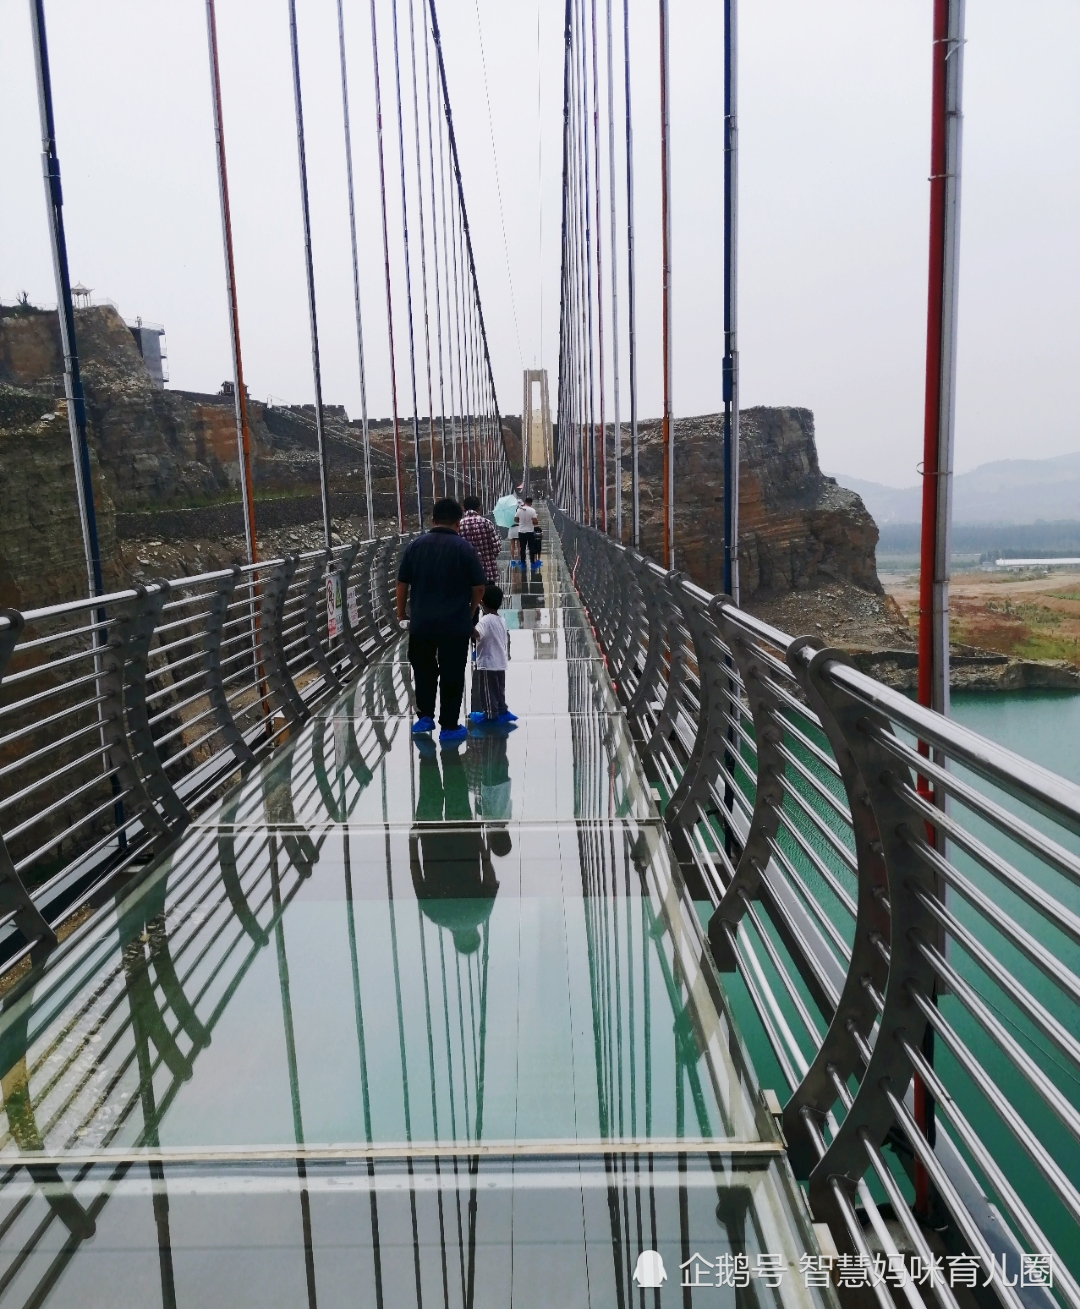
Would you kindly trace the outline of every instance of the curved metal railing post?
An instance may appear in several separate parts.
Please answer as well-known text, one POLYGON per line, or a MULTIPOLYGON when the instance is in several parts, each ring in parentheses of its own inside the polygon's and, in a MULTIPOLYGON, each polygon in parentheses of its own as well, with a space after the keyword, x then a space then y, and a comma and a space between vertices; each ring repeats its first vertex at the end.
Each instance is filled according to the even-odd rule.
POLYGON ((269 690, 277 708, 291 726, 297 726, 308 717, 309 711, 292 680, 283 647, 282 629, 284 605, 291 581, 297 569, 298 559, 289 555, 262 580, 261 595, 260 647, 262 661, 269 690))
POLYGON ((633 577, 628 567, 624 548, 604 537, 603 542, 607 562, 610 599, 606 644, 609 674, 616 683, 621 681, 636 625, 637 603, 633 577))
MULTIPOLYGON (((14 864, 0 829, 0 913, 12 913, 16 925, 25 939, 39 949, 49 950, 57 944, 56 936, 31 897, 14 864)), ((4 624, 0 629, 0 687, 2 687, 4 672, 24 626, 23 615, 16 610, 0 609, 0 620, 4 624)))
POLYGON ((361 548, 360 542, 355 542, 340 553, 336 565, 340 580, 340 587, 342 602, 341 639, 344 650, 349 662, 351 676, 357 675, 366 664, 354 631, 351 619, 349 595, 349 581, 354 562, 361 548))
POLYGON ((680 576, 672 585, 691 637, 698 672, 699 704, 694 744, 677 787, 668 800, 665 815, 669 827, 682 823, 684 812, 692 801, 697 800, 704 784, 719 774, 717 764, 723 750, 727 719, 723 707, 726 690, 723 666, 714 656, 710 647, 717 638, 713 604, 705 604, 692 595, 680 576))
MULTIPOLYGON (((204 641, 204 668, 208 700, 219 732, 241 767, 249 767, 254 761, 254 753, 237 726, 224 688, 220 655, 224 624, 241 572, 240 567, 234 565, 230 572, 217 581, 207 620, 204 641)), ((253 676, 257 679, 258 673, 253 661, 253 676)))
MULTIPOLYGON (((120 602, 109 622, 106 642, 101 648, 101 690, 105 697, 103 708, 103 758, 108 761, 115 758, 117 779, 125 797, 123 804, 125 817, 135 817, 166 838, 171 835, 171 826, 152 801, 132 751, 127 729, 127 668, 130 647, 136 646, 141 636, 140 616, 147 599, 146 587, 134 587, 134 598, 120 602)), ((138 687, 136 683, 132 699, 132 708, 138 719, 138 687)), ((151 741, 151 753, 156 759, 156 749, 151 741)), ((145 697, 145 683, 141 691, 145 697)))
MULTIPOLYGON (((889 784, 899 765, 875 740, 875 733, 893 734, 888 719, 854 700, 823 674, 832 665, 851 662, 842 652, 804 641, 793 644, 788 661, 818 713, 833 748, 851 808, 858 858, 858 912, 850 966, 841 999, 816 1057, 784 1113, 791 1141, 806 1140, 808 1119, 822 1121, 839 1099, 838 1085, 862 1069, 859 1087, 825 1151, 809 1170, 809 1200, 816 1216, 842 1224, 833 1179, 851 1178, 851 1188, 867 1167, 864 1136, 876 1145, 882 1143, 896 1120, 892 1096, 902 1100, 914 1071, 904 1045, 920 1047, 927 1022, 911 992, 913 987, 930 994, 934 984, 934 970, 913 943, 918 933, 931 933, 934 924, 918 893, 934 894, 934 877, 904 838, 912 815, 889 784)), ((799 1147, 795 1158, 805 1169, 813 1152, 799 1147)))
MULTIPOLYGON (((724 596, 713 610, 733 662, 739 674, 752 721, 757 758, 757 769, 753 811, 734 874, 709 921, 708 936, 715 964, 722 971, 735 971, 736 963, 732 953, 729 932, 735 930, 745 913, 748 901, 762 899, 762 881, 772 857, 772 844, 778 832, 783 794, 782 779, 786 765, 780 747, 784 735, 777 698, 768 686, 758 654, 744 633, 728 617, 724 607, 731 602, 724 596)), ((729 670, 723 669, 721 695, 726 698, 732 695, 729 670)), ((717 743, 719 752, 730 746, 728 742, 717 743)), ((738 740, 729 747, 738 751, 738 740)))
POLYGON ((631 731, 635 730, 637 718, 642 714, 655 690, 655 686, 661 675, 665 621, 659 579, 647 560, 635 551, 628 556, 629 565, 635 574, 645 602, 648 631, 648 643, 634 694, 626 705, 626 712, 631 724, 631 731))
POLYGON ((305 632, 309 651, 313 661, 327 688, 337 692, 343 687, 331 663, 327 650, 324 646, 319 629, 319 605, 320 595, 324 595, 327 579, 334 562, 332 550, 326 549, 321 561, 313 562, 304 591, 303 601, 305 632))
POLYGON ((380 639, 373 601, 372 578, 375 559, 384 544, 381 540, 375 539, 362 547, 354 567, 357 571, 356 592, 358 617, 362 634, 358 639, 365 665, 369 663, 378 650, 380 639))
POLYGON ((165 771, 149 718, 147 690, 148 657, 153 636, 170 593, 169 582, 158 581, 144 591, 136 603, 124 644, 123 680, 125 719, 131 756, 146 792, 162 811, 165 824, 171 834, 176 835, 189 824, 191 816, 165 771))
POLYGON ((674 730, 684 684, 687 677, 687 663, 684 642, 673 637, 682 618, 677 589, 681 574, 673 570, 665 574, 658 587, 661 619, 660 632, 668 645, 667 678, 657 678, 658 688, 663 690, 663 698, 656 706, 656 720, 648 737, 641 745, 647 770, 655 767, 655 757, 662 745, 674 730))

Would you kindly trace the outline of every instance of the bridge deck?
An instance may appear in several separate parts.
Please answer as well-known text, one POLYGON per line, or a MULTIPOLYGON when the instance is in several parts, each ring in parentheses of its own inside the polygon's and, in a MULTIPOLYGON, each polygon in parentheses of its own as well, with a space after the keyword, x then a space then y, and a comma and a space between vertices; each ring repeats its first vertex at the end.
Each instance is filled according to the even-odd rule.
POLYGON ((731 1296, 802 1305, 832 1293, 806 1288, 798 1259, 813 1246, 776 1137, 732 1030, 645 778, 554 534, 546 532, 541 575, 503 569, 512 652, 506 697, 521 719, 513 731, 476 730, 458 750, 411 739, 409 671, 400 645, 197 825, 127 898, 88 924, 52 957, 33 989, 2 1014, 5 1128, 0 1148, 0 1300, 7 1305, 387 1305, 630 1304, 639 1252, 659 1250, 667 1273, 663 1302, 731 1296), (750 1289, 717 1289, 717 1257, 747 1254, 750 1289), (713 1265, 684 1290, 679 1265, 697 1253, 713 1265), (758 1255, 778 1256, 779 1289, 758 1274, 758 1255))

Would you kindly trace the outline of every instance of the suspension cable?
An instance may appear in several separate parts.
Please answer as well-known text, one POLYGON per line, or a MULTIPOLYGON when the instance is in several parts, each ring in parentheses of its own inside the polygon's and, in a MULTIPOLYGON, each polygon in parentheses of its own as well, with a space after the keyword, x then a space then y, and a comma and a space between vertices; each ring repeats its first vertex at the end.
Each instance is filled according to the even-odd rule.
POLYGON ((591 0, 591 41, 592 109, 595 198, 598 374, 601 472, 598 489, 601 495, 599 530, 607 532, 608 477, 605 396, 603 283, 602 241, 600 225, 601 203, 601 185, 599 123, 599 91, 597 25, 597 0, 591 0))
POLYGON ((219 193, 225 265, 226 288, 234 378, 234 401, 248 562, 254 565, 258 561, 250 436, 242 360, 226 155, 224 137, 216 21, 215 0, 206 0, 206 14, 219 193))
POLYGON ((662 268, 662 350, 663 396, 662 438, 663 450, 663 564, 671 570, 675 565, 674 538, 674 411, 672 389, 673 341, 671 305, 672 290, 671 263, 671 171, 670 148, 670 41, 668 0, 659 0, 660 38, 661 190, 662 268))
POLYGON ((415 485, 418 526, 421 531, 424 525, 421 450, 420 446, 412 285, 404 145, 404 129, 402 103, 397 0, 391 0, 391 5, 398 139, 399 173, 401 185, 402 229, 408 333, 412 410, 412 423, 415 485))
POLYGON ((369 426, 359 276, 358 248, 355 217, 354 184, 343 6, 343 0, 337 0, 337 11, 343 120, 354 299, 361 406, 362 436, 368 535, 373 538, 375 533, 369 426))
POLYGON ((619 348, 617 233, 613 45, 613 0, 606 0, 606 42, 610 226, 612 321, 611 341, 613 385, 615 511, 615 535, 621 545, 623 539, 622 433, 620 409, 620 371, 619 348))
POLYGON ((329 550, 332 546, 332 528, 330 510, 327 458, 323 409, 321 369, 312 248, 308 184, 295 0, 288 0, 291 55, 302 215, 311 346, 316 430, 319 460, 321 501, 325 547, 329 550))
POLYGON ((429 458, 432 502, 437 498, 433 391, 432 386, 431 346, 428 304, 428 292, 425 217, 417 79, 414 10, 414 0, 408 0, 409 28, 415 138, 415 149, 420 237, 423 312, 428 406, 429 458))
POLYGON ((373 81, 380 188, 386 304, 392 408, 396 503, 399 534, 404 532, 404 490, 402 470, 393 316, 393 306, 388 223, 381 95, 381 86, 377 31, 376 0, 370 0, 371 38, 373 62, 373 81))
MULTIPOLYGON (((440 416, 440 442, 442 485, 443 497, 449 496, 447 477, 446 412, 442 323, 442 297, 435 184, 434 159, 435 154, 434 135, 436 121, 433 117, 431 92, 429 28, 425 6, 424 17, 424 61, 431 204, 432 208, 432 244, 434 260, 434 273, 436 316, 436 341, 438 357, 438 377, 440 416)), ((441 121, 439 125, 440 145, 440 178, 443 170, 441 121)), ((443 223, 445 226, 445 202, 443 208, 443 223)))
POLYGON ((640 548, 640 493, 637 394, 636 329, 636 281, 634 227, 633 144, 631 96, 629 0, 623 1, 626 163, 627 201, 628 340, 630 409, 632 520, 632 541, 635 548, 640 548))
POLYGON ((488 385, 490 386, 496 421, 502 431, 488 339, 479 290, 475 259, 464 196, 459 154, 455 135, 440 34, 434 0, 429 0, 433 35, 435 44, 440 82, 443 93, 443 103, 446 119, 451 158, 457 189, 465 250, 468 258, 469 272, 475 298, 476 310, 488 385))

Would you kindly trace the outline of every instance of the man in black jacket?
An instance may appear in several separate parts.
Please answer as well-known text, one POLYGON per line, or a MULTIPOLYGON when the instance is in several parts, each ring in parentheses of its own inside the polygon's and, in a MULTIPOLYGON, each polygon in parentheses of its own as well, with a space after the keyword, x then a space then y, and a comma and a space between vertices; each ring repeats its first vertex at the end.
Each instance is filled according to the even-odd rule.
POLYGON ((439 691, 440 742, 453 743, 466 739, 467 731, 458 721, 463 694, 473 616, 485 590, 485 573, 474 547, 457 533, 462 511, 456 500, 440 499, 432 507, 432 529, 412 541, 404 550, 398 572, 396 595, 398 621, 405 622, 406 602, 410 603, 408 659, 412 667, 418 718, 411 731, 417 735, 434 731, 436 695, 439 691))

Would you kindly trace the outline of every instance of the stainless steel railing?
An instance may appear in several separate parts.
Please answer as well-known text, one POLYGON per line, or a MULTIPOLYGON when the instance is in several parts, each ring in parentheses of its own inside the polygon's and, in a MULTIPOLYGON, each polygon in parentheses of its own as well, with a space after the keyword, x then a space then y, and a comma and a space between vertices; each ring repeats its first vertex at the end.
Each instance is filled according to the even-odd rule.
POLYGON ((295 731, 319 702, 338 691, 399 634, 391 603, 397 559, 408 537, 394 536, 116 592, 107 596, 27 611, 0 610, 0 960, 8 967, 26 954, 39 955, 55 944, 57 927, 100 898, 161 850, 251 765, 295 731))
POLYGON ((1080 787, 881 686, 811 637, 792 638, 555 510, 555 523, 650 777, 662 794, 664 820, 692 895, 710 903, 709 944, 763 1068, 771 1068, 787 1085, 780 1113, 792 1160, 816 1219, 828 1222, 853 1273, 847 1289, 882 1306, 933 1299, 949 1309, 974 1292, 1009 1306, 1080 1305, 1076 1240, 1080 1217, 1080 787), (904 1255, 925 1271, 921 1284, 886 1270, 904 1255))

